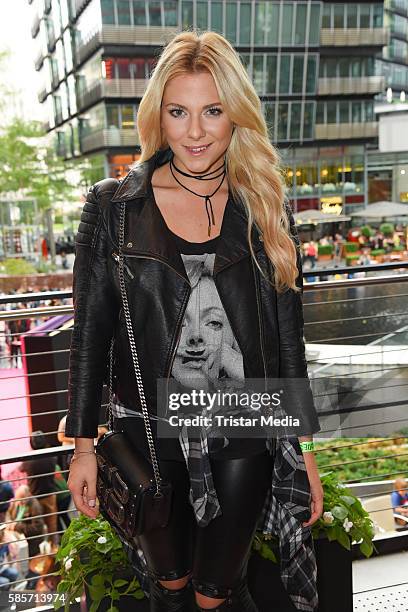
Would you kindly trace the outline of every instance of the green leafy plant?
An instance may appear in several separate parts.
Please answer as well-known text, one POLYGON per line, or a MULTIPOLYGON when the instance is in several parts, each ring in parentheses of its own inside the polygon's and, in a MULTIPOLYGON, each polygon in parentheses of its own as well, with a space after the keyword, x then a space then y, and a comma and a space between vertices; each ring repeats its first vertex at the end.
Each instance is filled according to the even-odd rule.
POLYGON ((318 245, 318 255, 330 255, 333 253, 334 249, 333 245, 327 244, 329 245, 318 245))
POLYGON ((2 261, 0 265, 0 273, 9 276, 17 276, 24 275, 35 274, 36 270, 34 265, 22 258, 9 258, 2 261))
POLYGON ((371 256, 384 255, 385 253, 385 249, 375 249, 371 250, 371 256))
MULTIPOLYGON (((358 542, 361 552, 367 557, 371 556, 374 548, 373 539, 375 532, 374 524, 368 513, 363 507, 359 499, 355 496, 343 485, 339 482, 335 472, 328 472, 320 476, 324 493, 323 508, 323 514, 312 526, 312 538, 317 539, 322 531, 326 535, 329 541, 337 541, 345 548, 349 550, 353 541, 358 542)), ((253 547, 262 557, 277 562, 278 552, 278 541, 276 537, 257 533, 253 542, 253 547)))
POLYGON ((346 253, 354 253, 358 251, 360 246, 359 243, 355 242, 345 242, 344 244, 344 248, 346 253))
POLYGON ((384 234, 385 236, 389 236, 393 234, 394 232, 394 225, 391 223, 384 223, 380 225, 380 232, 384 234))
MULTIPOLYGON (((109 523, 99 514, 94 520, 82 515, 73 519, 62 537, 60 547, 56 555, 56 560, 58 568, 56 574, 62 578, 57 587, 57 592, 65 595, 65 611, 68 612, 70 604, 75 602, 75 598, 80 597, 86 586, 92 601, 90 612, 96 612, 103 598, 110 598, 109 612, 119 612, 115 604, 122 596, 131 596, 138 600, 145 596, 136 577, 132 574, 132 570, 119 538, 112 529, 109 523)), ((59 610, 63 605, 62 598, 58 598, 54 603, 54 608, 59 610)))
POLYGON ((369 238, 374 235, 374 230, 368 225, 366 225, 361 227, 361 234, 367 238, 369 238))

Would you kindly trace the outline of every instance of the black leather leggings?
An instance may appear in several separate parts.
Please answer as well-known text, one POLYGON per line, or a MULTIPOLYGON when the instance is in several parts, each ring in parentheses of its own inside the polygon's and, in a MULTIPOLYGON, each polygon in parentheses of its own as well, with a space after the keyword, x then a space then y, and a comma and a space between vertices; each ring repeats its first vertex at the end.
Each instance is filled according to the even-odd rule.
POLYGON ((267 450, 263 453, 243 458, 224 460, 211 460, 214 483, 222 510, 222 515, 215 518, 205 527, 199 527, 196 522, 189 499, 189 475, 184 462, 161 460, 159 463, 163 478, 167 478, 174 484, 174 504, 170 521, 167 527, 138 538, 152 577, 162 580, 174 580, 185 576, 192 571, 192 582, 195 590, 208 597, 223 598, 228 596, 246 575, 247 564, 256 527, 272 477, 273 459, 267 450))

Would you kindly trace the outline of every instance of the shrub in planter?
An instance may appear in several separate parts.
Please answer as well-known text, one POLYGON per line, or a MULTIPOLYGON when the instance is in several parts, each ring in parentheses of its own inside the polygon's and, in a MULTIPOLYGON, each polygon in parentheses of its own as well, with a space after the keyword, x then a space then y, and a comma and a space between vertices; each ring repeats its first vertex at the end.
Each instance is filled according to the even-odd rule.
POLYGON ((405 250, 403 246, 401 245, 396 245, 398 246, 393 246, 393 247, 392 251, 395 252, 401 252, 405 250))
MULTIPOLYGON (((106 610, 110 612, 119 612, 118 602, 125 603, 128 609, 137 610, 141 609, 136 604, 145 597, 138 581, 134 575, 126 554, 119 539, 113 531, 109 523, 100 514, 94 520, 82 515, 73 519, 62 537, 60 547, 56 556, 58 567, 57 574, 63 578, 58 585, 57 592, 65 594, 65 611, 68 612, 70 603, 74 603, 76 597, 80 597, 85 589, 88 597, 91 601, 90 612, 106 610)), ((63 603, 59 600, 54 603, 54 609, 62 608, 63 603)))
POLYGON ((360 255, 348 255, 346 258, 346 266, 348 266, 357 265, 360 255))
POLYGON ((389 236, 393 235, 394 231, 394 225, 391 223, 384 223, 380 225, 380 232, 385 236, 389 236))
POLYGON ((385 249, 375 249, 371 250, 371 256, 376 257, 382 258, 382 257, 385 253, 385 249))
POLYGON ((327 244, 329 245, 320 245, 319 243, 318 248, 318 255, 332 255, 334 249, 333 245, 327 244))
MULTIPOLYGON (((373 522, 361 503, 347 488, 340 484, 333 471, 321 475, 324 496, 323 503, 323 515, 312 525, 312 532, 315 548, 318 573, 317 583, 319 599, 319 612, 352 612, 352 566, 351 545, 353 541, 359 543, 360 550, 368 558, 374 550, 373 540, 375 529, 373 522)), ((258 532, 253 541, 253 553, 248 566, 248 585, 261 612, 268 612, 273 609, 283 612, 291 612, 295 609, 283 586, 278 569, 279 554, 277 538, 271 538, 258 532)))
POLYGON ((355 253, 359 250, 359 246, 360 246, 358 242, 345 242, 344 245, 344 249, 346 253, 355 253))
POLYGON ((368 225, 364 225, 366 226, 362 226, 361 230, 361 234, 367 238, 369 238, 374 235, 374 230, 368 225))

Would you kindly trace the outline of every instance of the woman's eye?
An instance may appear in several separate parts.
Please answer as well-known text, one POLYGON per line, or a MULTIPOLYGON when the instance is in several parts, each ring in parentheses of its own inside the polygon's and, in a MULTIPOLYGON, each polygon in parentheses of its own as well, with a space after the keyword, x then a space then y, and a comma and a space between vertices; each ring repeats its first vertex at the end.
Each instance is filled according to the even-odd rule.
POLYGON ((210 320, 209 322, 208 320, 207 326, 208 326, 216 330, 219 330, 223 328, 223 323, 220 321, 214 320, 210 320))
MULTIPOLYGON (((212 107, 206 111, 213 116, 217 116, 222 114, 222 110, 220 108, 216 107, 212 107)), ((177 108, 169 111, 170 115, 177 118, 181 116, 181 114, 172 114, 175 113, 184 113, 183 109, 179 108, 177 108)))

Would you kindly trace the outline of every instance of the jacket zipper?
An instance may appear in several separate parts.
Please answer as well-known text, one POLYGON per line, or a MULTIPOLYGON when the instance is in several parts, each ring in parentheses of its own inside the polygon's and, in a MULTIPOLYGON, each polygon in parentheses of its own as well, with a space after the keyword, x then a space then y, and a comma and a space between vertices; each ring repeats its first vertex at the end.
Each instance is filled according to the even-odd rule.
MULTIPOLYGON (((125 262, 124 263, 124 268, 126 272, 131 279, 134 279, 134 275, 133 274, 125 262)), ((119 265, 119 255, 115 252, 113 251, 111 254, 117 265, 119 265)))
MULTIPOLYGON (((191 284, 176 270, 166 262, 159 258, 149 256, 132 254, 126 254, 126 257, 132 257, 146 259, 150 259, 155 261, 159 261, 168 267, 174 272, 180 276, 183 280, 189 284, 189 289, 184 299, 181 312, 179 315, 179 319, 176 331, 177 336, 171 352, 170 362, 167 369, 166 386, 166 393, 168 397, 168 387, 170 375, 181 333, 184 315, 191 292, 191 284)), ((112 252, 112 256, 117 263, 119 263, 119 257, 116 252, 112 252)), ((134 276, 125 263, 125 267, 133 279, 134 276)))
POLYGON ((257 271, 252 257, 251 258, 254 275, 255 285, 256 289, 257 309, 258 313, 259 329, 260 342, 263 364, 264 371, 264 375, 265 381, 267 377, 266 370, 266 364, 264 351, 263 330, 263 326, 261 308, 259 292, 259 287, 257 271))

